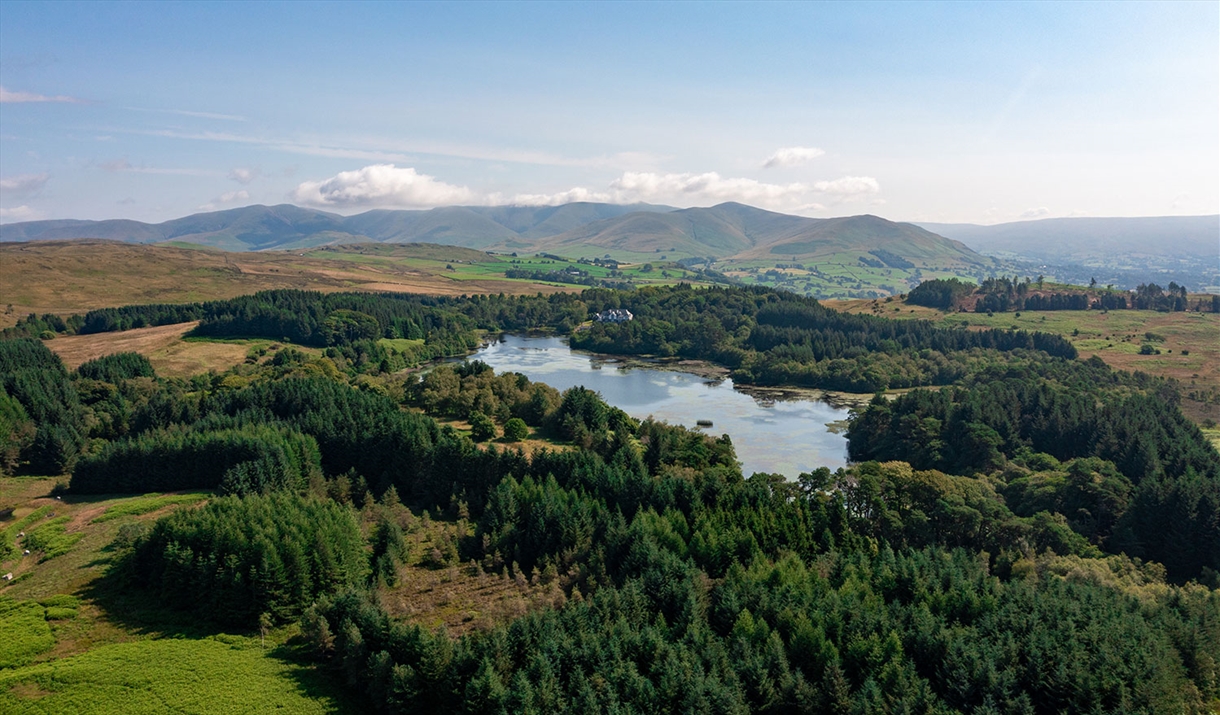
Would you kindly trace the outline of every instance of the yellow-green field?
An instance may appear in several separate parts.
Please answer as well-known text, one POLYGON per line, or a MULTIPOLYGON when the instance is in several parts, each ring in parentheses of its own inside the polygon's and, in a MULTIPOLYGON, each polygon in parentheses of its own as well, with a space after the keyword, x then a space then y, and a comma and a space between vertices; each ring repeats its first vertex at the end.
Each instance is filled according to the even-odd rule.
POLYGON ((256 713, 315 714, 356 712, 332 682, 295 658, 290 648, 269 643, 263 648, 259 638, 221 635, 194 639, 150 639, 103 645, 76 656, 0 671, 0 710, 11 715, 129 715, 187 713, 226 715, 232 713, 256 713))

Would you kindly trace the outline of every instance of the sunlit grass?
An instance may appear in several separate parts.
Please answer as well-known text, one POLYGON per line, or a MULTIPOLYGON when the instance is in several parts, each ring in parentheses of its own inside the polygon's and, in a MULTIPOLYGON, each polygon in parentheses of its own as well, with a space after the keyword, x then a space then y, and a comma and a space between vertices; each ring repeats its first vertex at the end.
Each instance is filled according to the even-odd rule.
POLYGON ((211 492, 190 492, 192 493, 164 495, 151 494, 138 498, 123 501, 110 507, 102 514, 91 521, 94 523, 101 523, 124 516, 136 516, 159 510, 167 506, 196 503, 208 498, 211 492))
POLYGON ((0 711, 10 715, 111 714, 133 715, 178 712, 202 715, 237 713, 332 713, 348 711, 333 685, 320 674, 292 660, 285 648, 264 649, 257 638, 220 636, 210 638, 146 640, 102 646, 81 655, 0 672, 0 711))

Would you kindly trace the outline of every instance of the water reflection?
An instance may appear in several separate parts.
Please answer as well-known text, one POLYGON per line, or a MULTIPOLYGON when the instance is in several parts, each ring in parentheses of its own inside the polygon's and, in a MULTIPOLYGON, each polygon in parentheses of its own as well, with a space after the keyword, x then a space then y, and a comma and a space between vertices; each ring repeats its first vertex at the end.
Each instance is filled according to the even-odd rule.
POLYGON ((792 478, 819 466, 840 467, 846 463, 847 447, 845 436, 828 431, 827 424, 846 419, 849 411, 824 402, 807 399, 778 399, 774 393, 748 393, 734 388, 732 379, 712 380, 694 374, 651 368, 634 361, 629 364, 616 359, 572 352, 562 338, 509 335, 479 351, 474 357, 487 363, 498 372, 514 371, 562 390, 579 385, 598 391, 607 402, 638 418, 649 417, 694 428, 697 420, 712 420, 714 425, 704 431, 714 435, 729 433, 747 475, 756 472, 777 472, 792 478))

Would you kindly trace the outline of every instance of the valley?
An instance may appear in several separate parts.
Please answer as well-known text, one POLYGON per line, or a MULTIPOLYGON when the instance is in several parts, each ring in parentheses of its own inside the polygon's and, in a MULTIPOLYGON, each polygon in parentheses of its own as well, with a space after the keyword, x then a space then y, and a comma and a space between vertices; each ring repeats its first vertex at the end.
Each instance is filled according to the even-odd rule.
MULTIPOLYGON (((229 253, 187 242, 41 241, 0 244, 4 339, 0 341, 0 572, 0 623, 16 636, 0 647, 0 708, 23 714, 152 710, 354 713, 374 708, 559 709, 547 691, 596 710, 634 698, 678 659, 719 697, 756 711, 769 701, 747 679, 760 658, 776 657, 766 689, 819 704, 864 693, 846 681, 905 667, 929 698, 951 703, 963 678, 998 697, 1034 692, 1072 711, 1102 698, 1089 676, 1140 659, 1151 676, 1131 675, 1149 702, 1202 706, 1220 697, 1197 666, 1217 645, 1216 538, 1204 517, 1217 495, 1220 314, 1192 311, 1210 296, 1188 295, 1186 311, 1116 310, 953 312, 904 303, 901 293, 944 277, 982 283, 1004 267, 930 233, 868 218, 831 225, 804 243, 777 238, 796 224, 772 214, 725 209, 666 218, 675 235, 718 236, 723 254, 697 257, 681 239, 648 252, 624 229, 644 220, 634 211, 582 224, 594 241, 489 250, 425 243, 355 242, 229 253), (1010 662, 984 653, 1000 632, 937 604, 983 592, 987 618, 1008 618, 1043 603, 1025 627, 1077 691, 1053 697, 1010 662), (990 686, 969 671, 926 672, 904 644, 922 611, 938 613, 933 632, 1007 673, 1011 686, 990 686), (1079 650, 1062 627, 1081 597, 1093 604, 1087 628, 1106 634, 1099 649, 1079 650), (617 653, 659 643, 635 684, 580 685, 626 667, 617 653), (895 621, 813 631, 785 614, 843 619, 861 611, 905 613, 895 621), (886 584, 892 568, 945 589, 909 605, 886 584), (887 665, 850 654, 881 639, 898 639, 887 665), (537 643, 547 661, 500 645, 518 637, 537 643), (597 643, 607 653, 591 663, 564 643, 597 643), (606 324, 594 315, 627 308, 633 320, 606 324), (1131 598, 1143 604, 1139 619, 1120 619, 1131 598), (557 682, 542 663, 570 663, 557 682), (861 589, 884 610, 852 603, 861 589), (800 295, 872 297, 818 302, 800 295), (822 679, 801 687, 806 669, 822 679)), ((1020 295, 1031 301, 1082 289, 1051 283, 1020 295)))
POLYGON ((463 3, 0 2, 0 715, 1220 715, 1220 18, 1219 2, 463 3))

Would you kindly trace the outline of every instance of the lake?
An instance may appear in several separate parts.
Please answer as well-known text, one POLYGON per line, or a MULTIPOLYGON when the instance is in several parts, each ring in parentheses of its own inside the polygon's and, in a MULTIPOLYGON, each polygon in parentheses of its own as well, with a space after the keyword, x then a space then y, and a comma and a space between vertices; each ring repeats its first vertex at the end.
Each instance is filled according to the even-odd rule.
POLYGON ((572 351, 563 338, 506 335, 470 356, 491 366, 498 372, 517 372, 562 390, 580 385, 599 392, 606 401, 638 419, 649 417, 694 428, 697 420, 713 420, 713 426, 702 431, 715 436, 729 434, 746 476, 756 472, 780 473, 792 479, 821 465, 835 469, 847 463, 847 441, 844 435, 832 432, 828 425, 848 418, 848 409, 813 399, 786 399, 773 392, 749 392, 735 388, 731 379, 713 380, 697 375, 649 366, 647 361, 621 359, 572 351))

